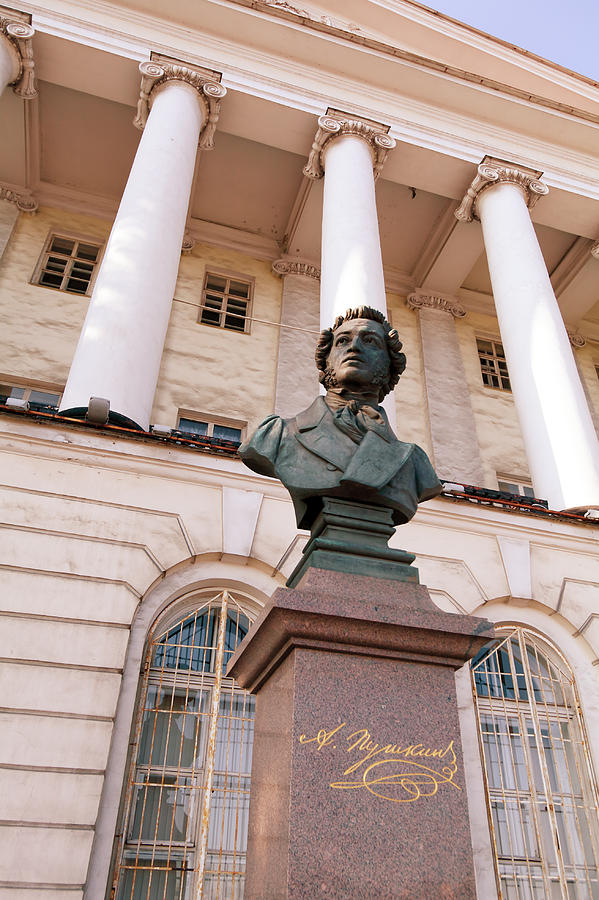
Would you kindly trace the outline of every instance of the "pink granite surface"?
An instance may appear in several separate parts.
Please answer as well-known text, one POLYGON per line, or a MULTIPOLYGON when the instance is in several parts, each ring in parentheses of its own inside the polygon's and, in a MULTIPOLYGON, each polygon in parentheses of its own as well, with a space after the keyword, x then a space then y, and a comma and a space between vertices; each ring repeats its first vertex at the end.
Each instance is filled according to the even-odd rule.
POLYGON ((472 898, 476 897, 454 678, 454 670, 493 636, 486 620, 438 612, 423 586, 312 571, 297 589, 276 591, 272 603, 233 660, 232 671, 242 682, 256 684, 257 702, 245 900, 295 900, 317 898, 428 898, 472 898))

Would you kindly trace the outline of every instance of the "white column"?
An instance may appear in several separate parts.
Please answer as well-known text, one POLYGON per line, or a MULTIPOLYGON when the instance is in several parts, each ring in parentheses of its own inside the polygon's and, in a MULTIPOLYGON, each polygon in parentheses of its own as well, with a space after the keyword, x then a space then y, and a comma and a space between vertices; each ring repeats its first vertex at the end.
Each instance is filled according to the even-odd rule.
MULTIPOLYGON (((320 319, 322 329, 330 327, 337 316, 344 314, 348 309, 366 305, 378 309, 387 317, 387 308, 375 192, 375 181, 389 152, 395 145, 395 140, 387 134, 362 121, 326 115, 319 118, 319 126, 304 173, 313 178, 324 177, 324 189, 321 256, 320 319)), ((386 398, 384 405, 394 428, 395 422, 393 394, 386 398)))
MULTIPOLYGON (((555 509, 586 508, 599 505, 599 445, 571 349, 570 343, 529 214, 529 209, 538 195, 547 193, 547 187, 537 180, 537 174, 490 161, 479 166, 478 175, 469 191, 471 213, 480 217, 502 341, 536 495, 549 501, 550 507, 555 509)), ((463 219, 467 198, 458 212, 463 219)))
POLYGON ((387 310, 375 194, 375 181, 389 150, 395 146, 394 139, 361 121, 323 116, 318 120, 319 126, 308 163, 303 172, 312 178, 324 177, 321 272, 321 328, 330 327, 336 316, 343 314, 347 309, 363 305, 370 305, 386 314, 387 310))
POLYGON ((74 357, 60 408, 61 412, 82 415, 87 411, 91 396, 109 400, 112 421, 130 421, 145 430, 149 428, 151 411, 176 282, 200 132, 207 117, 208 107, 205 96, 220 97, 226 92, 219 84, 202 80, 188 69, 172 66, 172 71, 152 63, 142 63, 140 69, 145 79, 158 80, 154 89, 143 83, 137 122, 145 127, 96 280, 88 312, 74 357), (151 92, 151 110, 148 115, 143 106, 151 92))
POLYGON ((8 85, 13 85, 15 93, 26 99, 30 99, 38 95, 34 85, 34 66, 31 40, 34 34, 34 29, 24 20, 30 17, 14 12, 15 20, 0 18, 0 95, 8 85))

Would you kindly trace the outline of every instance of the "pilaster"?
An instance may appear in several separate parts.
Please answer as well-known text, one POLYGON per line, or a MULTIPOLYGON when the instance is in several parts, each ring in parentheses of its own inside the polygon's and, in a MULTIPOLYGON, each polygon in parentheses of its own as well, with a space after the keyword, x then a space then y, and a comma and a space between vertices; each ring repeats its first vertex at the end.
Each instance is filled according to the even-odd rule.
POLYGON ((441 479, 482 486, 484 477, 474 416, 454 319, 465 317, 466 311, 455 298, 423 290, 408 295, 407 305, 418 312, 420 324, 426 390, 435 470, 441 479))
POLYGON ((284 417, 294 415, 308 406, 320 390, 314 358, 315 348, 319 332, 320 310, 320 268, 311 262, 292 258, 281 258, 272 264, 274 274, 281 276, 283 282, 275 399, 275 412, 284 417))

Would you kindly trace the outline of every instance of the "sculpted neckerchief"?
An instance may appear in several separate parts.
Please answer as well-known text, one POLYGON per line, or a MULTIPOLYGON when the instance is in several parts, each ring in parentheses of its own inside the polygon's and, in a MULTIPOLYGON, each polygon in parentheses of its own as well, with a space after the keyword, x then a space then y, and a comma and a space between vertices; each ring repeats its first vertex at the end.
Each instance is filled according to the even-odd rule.
POLYGON ((334 424, 353 441, 359 445, 368 430, 373 431, 387 441, 392 440, 386 421, 376 407, 354 399, 346 403, 340 397, 333 395, 333 405, 338 408, 332 409, 334 424))

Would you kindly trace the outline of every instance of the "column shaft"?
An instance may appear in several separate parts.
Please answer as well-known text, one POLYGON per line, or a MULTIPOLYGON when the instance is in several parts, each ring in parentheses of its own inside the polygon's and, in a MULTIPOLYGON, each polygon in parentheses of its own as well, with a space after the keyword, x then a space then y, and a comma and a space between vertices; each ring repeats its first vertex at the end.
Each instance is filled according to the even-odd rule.
POLYGON ((177 275, 199 136, 203 119, 203 108, 197 91, 185 82, 173 80, 165 82, 156 93, 106 249, 72 365, 61 406, 63 412, 87 409, 91 395, 110 400, 111 414, 132 422, 144 429, 148 428, 177 275))
POLYGON ((361 137, 351 134, 344 134, 330 141, 323 152, 325 173, 322 230, 321 285, 321 328, 330 327, 336 316, 344 313, 347 309, 363 305, 369 305, 387 314, 387 310, 375 194, 372 153, 367 142, 361 137))
POLYGON ((481 221, 502 340, 536 494, 547 499, 552 508, 565 509, 599 504, 599 445, 572 353, 567 334, 529 214, 523 188, 509 181, 502 181, 483 190, 477 200, 477 210, 481 221))

